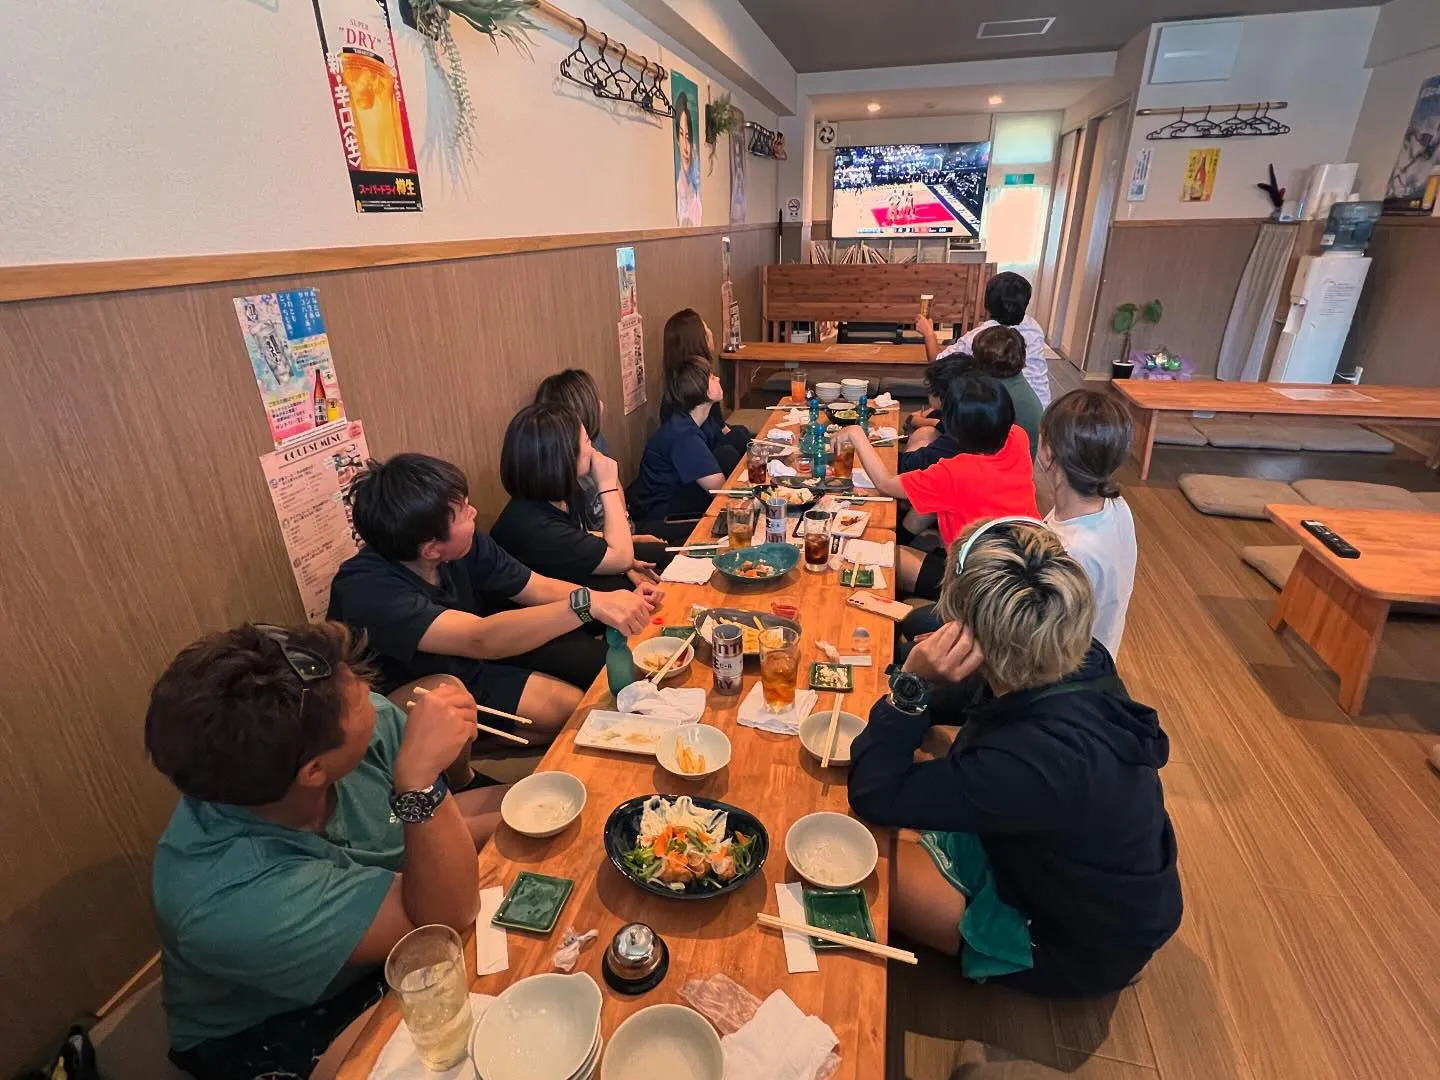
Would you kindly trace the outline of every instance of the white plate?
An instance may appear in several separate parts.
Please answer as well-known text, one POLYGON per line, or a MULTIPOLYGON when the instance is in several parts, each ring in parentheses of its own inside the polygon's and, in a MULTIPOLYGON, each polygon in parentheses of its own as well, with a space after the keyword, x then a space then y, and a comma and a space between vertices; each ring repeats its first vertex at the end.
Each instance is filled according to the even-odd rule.
POLYGON ((476 1072, 489 1080, 535 1080, 540 1077, 571 1078, 584 1074, 595 1052, 602 1000, 601 992, 592 977, 583 972, 572 975, 542 974, 517 981, 492 1001, 471 1034, 470 1052, 476 1072))
POLYGON ((611 1036, 609 1050, 602 1063, 601 1080, 722 1080, 726 1068, 719 1038, 709 1021, 696 1011, 680 1005, 662 1004, 642 1009, 625 1020, 611 1036))
POLYGON ((732 754, 730 741, 724 733, 713 726, 695 723, 679 725, 673 728, 662 737, 656 752, 657 761, 665 770, 681 778, 694 780, 709 776, 723 768, 730 762, 732 754), (700 772, 686 772, 681 769, 678 757, 678 745, 683 739, 693 752, 703 755, 706 767, 700 772))
POLYGON ((575 737, 575 746, 654 757, 661 738, 665 732, 676 726, 674 721, 653 718, 639 715, 592 709, 575 737))
POLYGON ((862 538, 868 526, 870 518, 870 512, 841 508, 837 512, 831 534, 850 538, 862 538), (839 524, 842 518, 848 518, 852 515, 858 515, 859 520, 843 527, 839 524))

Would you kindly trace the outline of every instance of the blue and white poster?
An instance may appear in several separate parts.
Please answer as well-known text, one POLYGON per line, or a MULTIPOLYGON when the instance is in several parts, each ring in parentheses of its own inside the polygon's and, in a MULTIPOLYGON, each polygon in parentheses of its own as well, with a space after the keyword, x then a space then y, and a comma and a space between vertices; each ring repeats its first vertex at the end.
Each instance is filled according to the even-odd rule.
POLYGON ((1383 210, 1388 213, 1430 213, 1434 208, 1440 189, 1440 76, 1435 76, 1422 83, 1412 115, 1404 135, 1400 152, 1386 187, 1383 210))
POLYGON ((671 95, 674 111, 673 125, 677 224, 682 227, 699 227, 702 223, 699 135, 699 109, 698 90, 695 83, 677 72, 671 72, 671 95))

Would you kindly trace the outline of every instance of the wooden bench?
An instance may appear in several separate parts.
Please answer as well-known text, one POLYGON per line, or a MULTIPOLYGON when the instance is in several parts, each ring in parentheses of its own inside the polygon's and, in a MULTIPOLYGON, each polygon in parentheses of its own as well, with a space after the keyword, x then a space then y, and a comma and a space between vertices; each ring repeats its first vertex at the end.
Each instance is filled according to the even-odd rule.
POLYGON ((919 311, 919 298, 923 293, 933 296, 930 313, 936 324, 955 323, 964 333, 988 317, 983 302, 985 286, 995 272, 994 263, 942 264, 923 263, 834 265, 830 264, 789 263, 768 265, 763 270, 763 309, 767 340, 787 340, 791 322, 873 322, 912 323, 919 311))
POLYGON ((722 366, 731 366, 731 378, 723 380, 730 389, 734 408, 742 407, 747 394, 759 381, 786 368, 801 367, 809 384, 841 371, 845 377, 867 377, 877 372, 887 376, 918 377, 926 368, 926 355, 922 345, 797 343, 781 342, 746 342, 739 350, 723 352, 720 357, 722 366))

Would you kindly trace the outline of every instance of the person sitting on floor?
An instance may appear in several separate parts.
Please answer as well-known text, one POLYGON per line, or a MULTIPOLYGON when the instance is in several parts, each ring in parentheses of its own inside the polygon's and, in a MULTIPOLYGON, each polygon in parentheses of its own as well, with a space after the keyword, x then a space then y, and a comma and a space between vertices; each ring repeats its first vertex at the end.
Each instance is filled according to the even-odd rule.
POLYGON ((963 973, 1050 997, 1094 997, 1116 992, 1131 982, 1179 925, 1183 908, 1175 840, 1158 771, 1168 759, 1168 741, 1154 710, 1130 699, 1107 651, 1091 638, 1095 599, 1085 572, 1053 533, 1036 520, 997 519, 971 531, 949 556, 940 603, 948 623, 913 648, 852 746, 848 783, 850 807, 863 820, 902 829, 892 869, 891 926, 912 940, 961 959, 963 973), (959 724, 958 732, 943 757, 917 761, 916 753, 934 724, 959 724))
POLYGON ((912 415, 911 433, 898 457, 898 472, 902 473, 926 468, 942 459, 960 452, 959 443, 947 433, 943 418, 943 404, 949 385, 962 371, 965 360, 954 356, 928 363, 922 378, 926 387, 928 408, 912 415))
POLYGON ((959 353, 970 354, 976 335, 995 325, 1015 328, 1023 337, 1025 344, 1024 377, 1032 388, 1042 408, 1048 407, 1051 397, 1046 343, 1043 330, 1035 319, 1027 314, 1032 294, 1031 285, 1024 277, 1014 272, 1007 271, 994 275, 987 284, 983 301, 990 318, 964 335, 960 340, 942 350, 935 335, 933 323, 928 317, 918 317, 915 324, 923 339, 928 357, 932 360, 959 353))
POLYGON ((1084 568, 1096 595, 1094 634, 1113 656, 1118 655, 1135 577, 1137 548, 1133 516, 1112 477, 1128 456, 1134 432, 1130 412, 1110 394, 1079 388, 1057 399, 1044 414, 1040 431, 1039 466, 1053 486, 1054 506, 1044 521, 1058 535, 1071 555, 1084 568))
MULTIPOLYGON (((602 454, 608 456, 610 451, 601 427, 604 413, 604 405, 593 377, 586 370, 571 368, 549 376, 540 383, 535 396, 535 403, 567 407, 578 416, 591 443, 602 454)), ((597 488, 589 475, 582 473, 572 507, 585 529, 598 532, 603 529, 604 506, 597 488)))
MULTIPOLYGON (((592 592, 531 571, 475 527, 477 513, 469 500, 466 476, 453 464, 419 453, 402 453, 384 462, 372 461, 351 487, 352 522, 365 546, 340 567, 332 583, 328 616, 365 633, 378 661, 380 691, 400 697, 408 684, 431 675, 454 675, 482 704, 533 720, 523 733, 533 743, 547 741, 562 727, 605 662, 605 643, 579 629, 595 620, 634 635, 646 625, 654 607, 655 585, 643 584, 635 591, 592 592)), ((508 730, 509 721, 489 716, 486 724, 508 730)))
POLYGON ((978 332, 973 339, 971 353, 967 358, 961 354, 947 359, 961 359, 963 371, 969 371, 994 378, 1010 395, 1015 412, 1015 423, 1025 431, 1029 440, 1032 462, 1037 454, 1040 424, 1044 409, 1024 374, 1026 344, 1020 333, 1011 327, 992 326, 978 332))
POLYGON ((637 477, 628 490, 629 507, 639 529, 676 545, 686 541, 695 523, 709 508, 712 492, 723 486, 727 474, 716 456, 713 430, 705 427, 712 405, 722 397, 720 382, 709 360, 700 355, 667 368, 664 374, 666 417, 646 444, 637 477))
MULTIPOLYGON (((1014 408, 1004 387, 990 377, 967 373, 950 380, 943 405, 945 428, 959 443, 960 452, 923 469, 892 476, 858 425, 841 429, 836 440, 848 440, 855 448, 857 458, 879 494, 908 500, 917 514, 935 514, 942 542, 948 547, 970 522, 991 517, 1019 514, 1039 516, 1027 435, 1014 422, 1014 408)), ((901 590, 926 599, 938 600, 945 559, 943 551, 921 552, 903 544, 896 549, 897 576, 901 590)))
POLYGON ((397 941, 417 926, 440 923, 463 933, 474 924, 478 905, 477 852, 498 825, 502 786, 449 794, 441 772, 465 758, 475 733, 475 700, 456 680, 441 680, 404 715, 399 707, 370 690, 361 642, 339 623, 288 628, 248 625, 203 638, 180 651, 153 688, 143 730, 149 759, 182 793, 154 855, 152 888, 163 959, 163 997, 174 1064, 199 1080, 253 1080, 259 1076, 331 1078, 364 1023, 355 1023, 385 992, 382 964, 397 941))
MULTIPOLYGON (((696 310, 688 308, 677 312, 668 319, 664 327, 662 356, 664 376, 668 378, 670 371, 697 356, 704 357, 718 373, 718 366, 713 333, 696 310)), ((722 417, 721 396, 712 405, 702 423, 708 442, 727 476, 745 455, 753 435, 744 425, 728 425, 722 417)), ((660 418, 663 423, 674 407, 668 400, 662 400, 660 418)), ((736 391, 743 395, 743 388, 736 391)))
POLYGON ((645 545, 642 553, 631 532, 615 461, 594 447, 579 417, 567 407, 537 403, 524 408, 511 420, 505 435, 500 458, 500 481, 511 498, 490 529, 490 538, 531 569, 552 578, 602 590, 614 590, 653 582, 656 563, 665 559, 662 545, 645 545), (581 479, 588 479, 602 502, 602 534, 598 537, 584 528, 575 508, 581 479))

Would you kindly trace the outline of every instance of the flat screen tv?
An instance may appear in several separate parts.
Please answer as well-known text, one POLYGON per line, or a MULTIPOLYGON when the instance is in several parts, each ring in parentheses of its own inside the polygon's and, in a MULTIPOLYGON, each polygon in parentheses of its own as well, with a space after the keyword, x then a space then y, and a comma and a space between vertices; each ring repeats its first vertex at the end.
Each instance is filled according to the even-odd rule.
POLYGON ((836 148, 831 235, 837 238, 944 236, 978 238, 989 164, 990 142, 916 144, 836 148))

